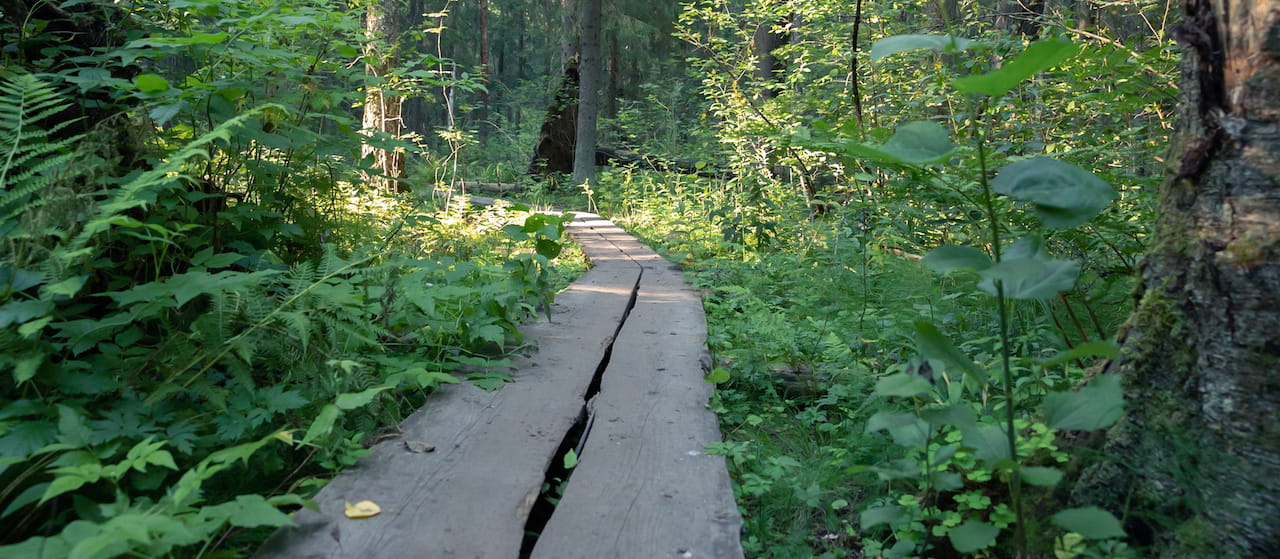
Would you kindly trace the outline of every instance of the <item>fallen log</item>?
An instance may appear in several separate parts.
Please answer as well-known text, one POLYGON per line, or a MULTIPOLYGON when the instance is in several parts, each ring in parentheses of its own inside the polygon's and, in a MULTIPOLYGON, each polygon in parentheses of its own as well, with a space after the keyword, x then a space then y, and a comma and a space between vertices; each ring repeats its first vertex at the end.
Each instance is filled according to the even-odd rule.
POLYGON ((482 190, 492 192, 518 192, 523 188, 517 183, 484 182, 462 181, 458 181, 454 183, 454 188, 463 191, 482 190))

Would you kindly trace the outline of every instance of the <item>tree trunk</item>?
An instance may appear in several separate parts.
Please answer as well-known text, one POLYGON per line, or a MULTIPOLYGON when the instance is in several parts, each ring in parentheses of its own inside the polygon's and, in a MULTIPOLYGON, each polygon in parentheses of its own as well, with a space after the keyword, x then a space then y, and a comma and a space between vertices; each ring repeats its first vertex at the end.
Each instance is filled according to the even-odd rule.
POLYGON ((620 47, 618 39, 618 32, 610 34, 610 48, 606 63, 606 90, 603 110, 605 118, 612 119, 618 117, 619 107, 619 98, 621 94, 621 82, 619 57, 620 47))
POLYGON ((781 81, 781 74, 785 71, 785 67, 774 54, 775 50, 787 44, 789 37, 788 33, 781 31, 774 31, 774 27, 785 27, 787 22, 785 18, 780 20, 761 23, 756 29, 752 38, 752 48, 756 57, 756 62, 753 76, 760 88, 760 94, 768 99, 776 96, 775 85, 781 81))
MULTIPOLYGON (((366 16, 365 26, 367 43, 365 49, 366 75, 370 81, 366 87, 362 126, 365 136, 371 136, 381 133, 397 138, 401 136, 403 123, 401 115, 402 98, 388 84, 385 78, 394 61, 393 46, 399 33, 398 3, 394 0, 382 0, 370 4, 366 16)), ((366 177, 369 182, 386 191, 407 191, 408 185, 401 180, 405 175, 404 153, 400 150, 378 148, 366 143, 362 148, 362 157, 366 159, 373 158, 369 168, 377 174, 366 177)))
POLYGON ((601 83, 600 36, 601 22, 601 0, 582 0, 582 30, 579 96, 573 176, 574 185, 580 185, 595 178, 595 155, 597 139, 597 126, 599 103, 599 90, 601 83))
POLYGON ((542 125, 529 169, 530 174, 572 173, 573 167, 573 160, 575 153, 579 84, 579 68, 571 62, 565 69, 563 78, 554 100, 548 108, 542 125))
POLYGON ((1080 502, 1102 503, 1116 513, 1128 513, 1126 529, 1162 557, 1280 557, 1280 340, 1280 8, 1275 1, 1186 0, 1186 23, 1175 33, 1184 47, 1182 123, 1170 151, 1176 167, 1162 186, 1153 246, 1142 268, 1137 307, 1120 336, 1124 351, 1108 367, 1124 377, 1130 413, 1108 433, 1104 449, 1111 460, 1084 473, 1073 497, 1080 502))
POLYGON ((488 108, 490 100, 490 95, 488 90, 490 83, 490 57, 489 34, 488 0, 477 0, 479 36, 480 80, 485 89, 480 89, 480 104, 477 110, 479 137, 482 143, 488 136, 489 125, 484 121, 488 120, 488 108))
POLYGON ((561 67, 566 69, 576 57, 578 44, 578 36, 573 33, 579 27, 574 23, 575 5, 575 0, 561 0, 561 67))

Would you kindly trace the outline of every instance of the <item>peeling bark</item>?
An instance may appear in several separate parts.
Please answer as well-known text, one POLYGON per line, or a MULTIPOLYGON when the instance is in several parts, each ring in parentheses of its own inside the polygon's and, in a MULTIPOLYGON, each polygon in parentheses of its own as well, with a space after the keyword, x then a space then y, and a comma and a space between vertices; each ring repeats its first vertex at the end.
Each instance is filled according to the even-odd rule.
POLYGON ((1187 0, 1187 22, 1177 34, 1184 48, 1181 128, 1171 147, 1172 170, 1162 187, 1154 244, 1143 265, 1137 309, 1121 334, 1123 353, 1108 368, 1124 377, 1130 412, 1109 434, 1103 450, 1111 460, 1086 472, 1074 491, 1076 501, 1102 504, 1125 517, 1128 532, 1160 557, 1280 557, 1280 339, 1280 8, 1275 1, 1187 0))

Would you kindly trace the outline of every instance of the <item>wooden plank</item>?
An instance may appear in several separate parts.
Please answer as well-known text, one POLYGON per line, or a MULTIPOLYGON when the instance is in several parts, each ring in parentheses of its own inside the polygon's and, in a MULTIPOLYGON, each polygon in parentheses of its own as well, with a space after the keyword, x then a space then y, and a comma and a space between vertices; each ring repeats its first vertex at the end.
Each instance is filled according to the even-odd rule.
POLYGON ((515 359, 514 381, 491 393, 466 385, 447 387, 401 425, 402 435, 374 446, 373 453, 335 478, 315 499, 322 512, 303 510, 293 516, 298 526, 277 531, 254 556, 265 559, 358 557, 362 559, 457 557, 518 557, 527 516, 540 491, 546 469, 562 439, 582 411, 584 394, 626 312, 641 270, 585 221, 571 225, 595 267, 557 297, 551 322, 538 322, 522 328, 527 339, 538 343, 537 353, 515 359), (354 520, 343 517, 344 503, 372 499, 384 512, 372 518, 354 520), (415 453, 406 448, 409 441, 436 445, 435 453, 415 453))
POLYGON ((724 458, 703 453, 705 444, 721 440, 717 420, 706 407, 712 388, 704 381, 705 319, 699 297, 685 284, 675 267, 632 240, 613 240, 645 265, 636 304, 618 337, 593 406, 594 412, 585 446, 563 496, 534 548, 533 559, 594 558, 742 558, 739 534, 742 522, 734 501, 724 458))

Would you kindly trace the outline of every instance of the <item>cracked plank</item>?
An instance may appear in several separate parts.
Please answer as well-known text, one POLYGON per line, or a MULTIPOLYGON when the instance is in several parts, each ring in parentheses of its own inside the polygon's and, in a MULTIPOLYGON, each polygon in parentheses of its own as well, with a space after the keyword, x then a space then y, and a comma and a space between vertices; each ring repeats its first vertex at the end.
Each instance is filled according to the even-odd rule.
POLYGON ((620 248, 645 267, 635 306, 618 337, 596 401, 593 425, 563 496, 533 551, 532 559, 601 558, 742 558, 739 536, 742 521, 734 501, 724 458, 703 454, 705 444, 721 440, 717 419, 706 407, 712 388, 703 379, 702 358, 705 351, 705 319, 699 297, 685 284, 678 269, 633 239, 614 239, 620 248))
POLYGON ((442 387, 424 407, 401 424, 402 435, 374 446, 372 454, 334 478, 315 498, 322 512, 303 510, 293 516, 298 526, 278 530, 254 556, 261 559, 382 558, 517 557, 527 516, 540 490, 546 468, 565 435, 582 411, 584 394, 623 317, 641 269, 616 247, 613 232, 597 233, 598 217, 575 221, 569 228, 593 263, 593 269, 557 297, 551 322, 540 321, 522 328, 528 340, 537 340, 537 353, 516 359, 512 382, 491 393, 466 384, 442 387), (343 503, 368 499, 381 505, 382 515, 356 521, 343 517, 343 503), (437 446, 436 453, 413 453, 406 448, 405 441, 420 441, 437 446))

